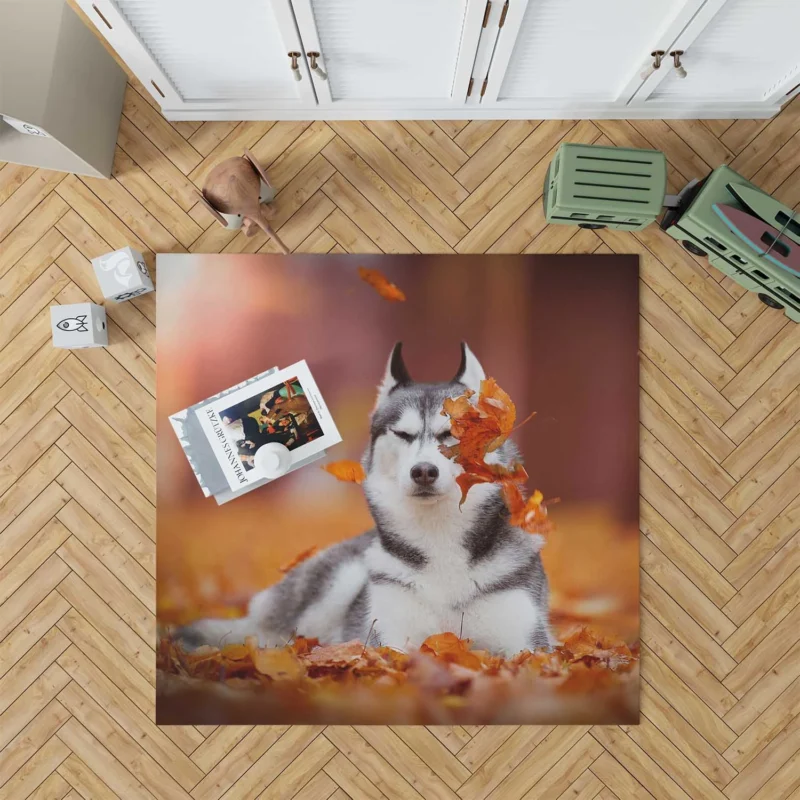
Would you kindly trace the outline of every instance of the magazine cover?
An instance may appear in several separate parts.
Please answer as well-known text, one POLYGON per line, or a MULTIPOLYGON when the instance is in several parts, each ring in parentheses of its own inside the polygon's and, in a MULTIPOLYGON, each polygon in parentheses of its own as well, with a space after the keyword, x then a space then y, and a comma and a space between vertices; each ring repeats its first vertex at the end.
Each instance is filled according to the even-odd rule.
POLYGON ((266 478, 258 460, 258 451, 264 444, 275 443, 283 445, 290 451, 293 466, 341 441, 341 437, 305 361, 301 361, 287 368, 271 374, 230 394, 226 394, 196 408, 194 412, 231 489, 236 491, 266 478))

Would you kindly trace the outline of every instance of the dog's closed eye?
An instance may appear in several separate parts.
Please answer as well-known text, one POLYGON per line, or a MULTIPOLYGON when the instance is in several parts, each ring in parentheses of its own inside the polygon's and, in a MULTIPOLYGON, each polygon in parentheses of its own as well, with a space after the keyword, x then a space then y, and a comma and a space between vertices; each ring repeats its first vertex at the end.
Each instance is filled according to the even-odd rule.
POLYGON ((417 435, 402 431, 398 430, 392 429, 392 433, 403 441, 411 443, 417 439, 417 435))
POLYGON ((456 438, 452 436, 450 429, 446 429, 436 435, 436 440, 442 444, 450 439, 456 438))

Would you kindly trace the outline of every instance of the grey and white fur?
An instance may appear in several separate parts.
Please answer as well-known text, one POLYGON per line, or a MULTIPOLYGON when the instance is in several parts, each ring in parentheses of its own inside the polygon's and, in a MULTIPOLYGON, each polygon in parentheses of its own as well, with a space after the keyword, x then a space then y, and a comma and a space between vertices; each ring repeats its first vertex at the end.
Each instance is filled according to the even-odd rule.
MULTIPOLYGON (((539 554, 544 539, 511 526, 498 485, 482 484, 471 487, 465 504, 459 508, 461 493, 455 479, 462 469, 439 451, 440 444, 454 444, 447 417, 441 414, 444 398, 459 396, 468 388, 477 392, 485 373, 473 352, 463 343, 461 363, 451 382, 417 383, 410 377, 398 342, 391 354, 372 415, 369 447, 361 460, 367 476, 362 486, 376 527, 371 531, 336 544, 295 567, 279 582, 253 596, 246 617, 238 620, 203 619, 177 632, 185 647, 227 644, 255 635, 262 646, 282 645, 294 634, 319 638, 322 643, 334 643, 356 639, 408 651, 416 648, 431 634, 452 631, 472 640, 473 647, 508 656, 526 649, 549 649, 554 643, 549 628, 549 587, 539 554)), ((486 459, 506 465, 520 457, 510 440, 486 459)))

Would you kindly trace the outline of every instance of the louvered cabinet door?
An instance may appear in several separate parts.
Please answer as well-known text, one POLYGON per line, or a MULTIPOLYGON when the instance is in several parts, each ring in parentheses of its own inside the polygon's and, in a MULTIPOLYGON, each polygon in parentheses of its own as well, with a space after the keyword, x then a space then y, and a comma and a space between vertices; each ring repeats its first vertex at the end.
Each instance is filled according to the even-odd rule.
POLYGON ((487 4, 485 0, 291 0, 307 63, 314 59, 319 70, 311 74, 319 106, 334 112, 338 108, 368 113, 370 109, 410 111, 414 109, 441 108, 464 103, 487 4))
POLYGON ((248 116, 248 111, 316 107, 316 100, 306 67, 289 0, 114 0, 77 0, 80 6, 166 112, 190 114, 192 110, 230 112, 231 116, 248 116), (292 69, 291 52, 297 52, 297 70, 292 69))
POLYGON ((677 38, 670 46, 670 51, 683 51, 680 60, 686 75, 682 77, 671 61, 637 93, 633 105, 648 107, 676 106, 696 110, 698 116, 707 115, 716 104, 747 103, 756 107, 763 103, 781 103, 800 88, 800 0, 708 0, 700 15, 677 38))
POLYGON ((623 107, 643 82, 639 75, 651 60, 649 54, 664 41, 672 41, 703 0, 671 0, 665 3, 640 0, 509 0, 507 13, 487 72, 481 105, 503 108, 529 108, 568 113, 579 108, 585 116, 587 109, 595 108, 600 112, 616 106, 623 107))

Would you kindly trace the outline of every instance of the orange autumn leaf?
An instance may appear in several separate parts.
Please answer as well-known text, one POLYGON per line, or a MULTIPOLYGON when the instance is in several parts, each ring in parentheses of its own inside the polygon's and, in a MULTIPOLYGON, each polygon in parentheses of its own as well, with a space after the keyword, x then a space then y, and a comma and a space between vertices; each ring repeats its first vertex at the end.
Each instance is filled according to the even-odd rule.
POLYGON ((279 649, 275 648, 269 649, 257 649, 252 652, 253 665, 256 671, 275 680, 296 680, 305 676, 306 671, 303 665, 294 653, 286 648, 279 649))
POLYGON ((260 648, 256 637, 248 637, 244 645, 234 644, 219 648, 207 646, 187 653, 171 636, 160 638, 157 649, 158 684, 161 690, 187 692, 185 708, 193 708, 206 696, 219 701, 219 687, 228 689, 226 703, 237 698, 248 714, 261 702, 273 713, 277 707, 296 708, 300 702, 305 719, 330 721, 332 709, 357 707, 362 712, 368 707, 367 721, 381 723, 403 708, 405 723, 414 724, 472 719, 495 723, 514 714, 518 703, 530 703, 532 696, 554 703, 559 696, 578 697, 594 710, 600 701, 614 714, 627 709, 638 715, 638 645, 585 627, 571 630, 553 651, 524 651, 507 657, 470 648, 471 642, 450 631, 429 636, 416 652, 405 653, 386 647, 370 647, 358 641, 321 645, 316 639, 297 636, 291 645, 260 648))
POLYGON ((363 467, 359 462, 352 460, 341 460, 323 465, 322 469, 332 475, 340 481, 361 484, 366 477, 363 467))
POLYGON ((461 639, 452 632, 446 632, 430 636, 423 642, 420 648, 421 652, 428 653, 445 662, 457 664, 468 669, 481 670, 482 664, 479 656, 469 650, 470 640, 461 639))
POLYGON ((288 562, 279 567, 279 572, 286 573, 293 569, 301 563, 315 555, 318 550, 318 546, 314 545, 301 552, 288 562))
POLYGON ((406 300, 405 294, 381 272, 377 270, 360 267, 358 269, 360 278, 375 289, 380 296, 389 301, 396 302, 401 302, 406 300))
POLYGON ((541 492, 537 490, 525 501, 519 484, 511 481, 503 481, 503 495, 507 506, 510 512, 510 523, 530 533, 543 535, 551 532, 553 526, 548 518, 547 509, 541 492))
POLYGON ((479 483, 523 483, 529 477, 520 463, 514 463, 509 466, 485 463, 486 456, 503 445, 514 428, 516 409, 512 400, 492 377, 481 381, 480 392, 476 401, 472 403, 473 391, 468 389, 460 397, 444 399, 442 415, 450 417, 450 432, 459 443, 452 446, 441 445, 440 450, 447 458, 451 458, 465 470, 456 479, 462 492, 461 505, 465 501, 470 488, 479 483))

